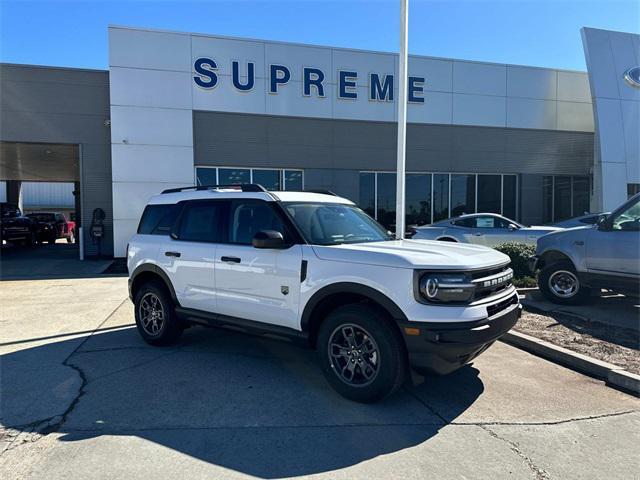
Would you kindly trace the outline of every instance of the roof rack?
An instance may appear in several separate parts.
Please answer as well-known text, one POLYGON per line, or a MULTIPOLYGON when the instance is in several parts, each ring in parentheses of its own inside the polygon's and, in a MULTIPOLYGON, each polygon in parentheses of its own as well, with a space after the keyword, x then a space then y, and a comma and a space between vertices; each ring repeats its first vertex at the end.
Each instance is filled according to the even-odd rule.
POLYGON ((243 192, 268 192, 262 185, 258 184, 221 184, 219 185, 205 185, 191 186, 176 188, 167 189, 162 191, 161 194, 176 193, 190 190, 197 191, 201 191, 219 189, 233 189, 240 190, 243 192))
POLYGON ((322 194, 334 196, 338 196, 337 194, 332 191, 324 189, 312 189, 308 190, 304 190, 304 192, 311 193, 322 194))

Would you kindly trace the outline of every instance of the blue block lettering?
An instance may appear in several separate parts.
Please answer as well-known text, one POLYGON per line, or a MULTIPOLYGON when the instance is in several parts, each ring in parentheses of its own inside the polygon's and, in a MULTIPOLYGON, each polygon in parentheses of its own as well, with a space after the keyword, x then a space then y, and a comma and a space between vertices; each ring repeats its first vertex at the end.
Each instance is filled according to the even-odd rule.
POLYGON ((324 88, 322 83, 324 79, 324 73, 320 70, 316 68, 305 67, 303 70, 303 95, 307 96, 311 96, 311 86, 316 86, 318 97, 324 97, 324 88))
POLYGON ((290 71, 288 68, 282 65, 270 65, 270 82, 269 93, 277 93, 278 85, 285 84, 289 81, 291 76, 290 71))
POLYGON ((416 96, 416 94, 422 94, 424 90, 425 77, 409 77, 408 82, 408 101, 414 103, 424 103, 424 96, 416 96))
POLYGON ((348 89, 352 89, 356 87, 357 72, 351 71, 343 71, 341 70, 338 72, 339 76, 339 89, 338 98, 345 99, 357 99, 357 91, 347 90, 348 89))
POLYGON ((239 66, 239 62, 233 60, 232 65, 232 78, 234 87, 239 90, 243 91, 247 91, 251 90, 254 86, 255 79, 254 62, 247 62, 247 78, 246 83, 242 84, 240 80, 239 66))
POLYGON ((215 87, 218 81, 218 77, 214 72, 217 68, 217 64, 212 59, 206 58, 197 58, 194 63, 194 69, 197 74, 198 75, 193 77, 195 83, 200 87, 208 89, 215 87))
POLYGON ((394 75, 384 75, 383 83, 381 85, 379 75, 374 73, 370 75, 370 100, 377 101, 375 100, 389 101, 393 101, 394 97, 394 75))

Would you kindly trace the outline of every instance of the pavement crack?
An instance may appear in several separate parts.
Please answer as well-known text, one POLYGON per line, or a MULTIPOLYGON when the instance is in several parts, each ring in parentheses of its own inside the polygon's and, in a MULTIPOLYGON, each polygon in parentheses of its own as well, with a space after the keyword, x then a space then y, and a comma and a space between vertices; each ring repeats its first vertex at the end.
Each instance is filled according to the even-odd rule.
POLYGON ((435 410, 436 409, 427 403, 427 402, 405 386, 402 387, 408 394, 425 407, 434 415, 442 421, 446 425, 452 423, 435 410))
POLYGON ((576 422, 595 420, 620 416, 638 413, 638 410, 629 410, 627 411, 617 412, 588 416, 584 416, 554 421, 532 422, 458 422, 454 421, 450 422, 451 425, 460 426, 487 426, 485 427, 493 426, 553 426, 576 422))
POLYGON ((537 480, 549 480, 551 477, 548 472, 536 465, 531 458, 520 449, 518 444, 507 439, 499 435, 495 432, 485 425, 478 425, 478 427, 484 430, 492 437, 505 443, 509 446, 510 450, 517 454, 521 458, 525 464, 532 472, 537 480))

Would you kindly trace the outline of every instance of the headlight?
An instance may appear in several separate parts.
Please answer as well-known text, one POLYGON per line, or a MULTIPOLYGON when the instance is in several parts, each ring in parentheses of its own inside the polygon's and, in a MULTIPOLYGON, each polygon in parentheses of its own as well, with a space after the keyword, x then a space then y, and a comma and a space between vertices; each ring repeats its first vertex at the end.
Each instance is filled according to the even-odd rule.
POLYGON ((421 295, 425 300, 435 303, 461 303, 468 302, 473 298, 475 287, 469 276, 463 273, 429 273, 424 275, 420 278, 419 289, 421 295))

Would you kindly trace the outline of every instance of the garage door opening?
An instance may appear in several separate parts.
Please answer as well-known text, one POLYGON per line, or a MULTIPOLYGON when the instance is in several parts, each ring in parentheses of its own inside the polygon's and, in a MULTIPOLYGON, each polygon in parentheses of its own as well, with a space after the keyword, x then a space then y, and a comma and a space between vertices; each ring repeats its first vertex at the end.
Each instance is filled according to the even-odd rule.
POLYGON ((3 270, 26 267, 31 260, 48 262, 79 258, 79 232, 82 225, 79 145, 34 143, 0 142, 0 202, 2 206, 2 216, 1 225, 3 270))

